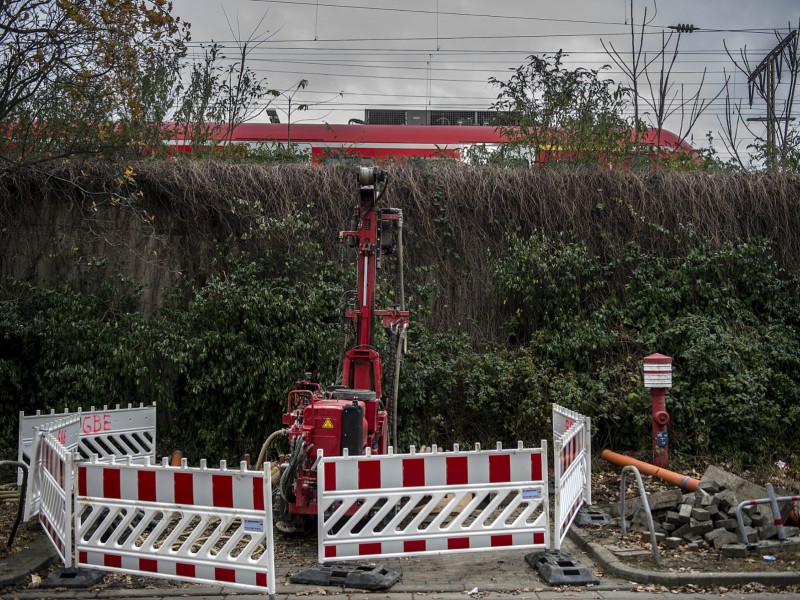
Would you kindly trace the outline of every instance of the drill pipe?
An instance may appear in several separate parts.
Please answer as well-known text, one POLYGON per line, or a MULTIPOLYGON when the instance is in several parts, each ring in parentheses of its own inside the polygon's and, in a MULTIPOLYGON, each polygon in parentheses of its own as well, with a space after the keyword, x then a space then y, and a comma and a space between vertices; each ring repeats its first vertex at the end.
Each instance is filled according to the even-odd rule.
POLYGON ((654 476, 662 480, 675 485, 684 490, 692 492, 697 490, 700 480, 687 476, 634 459, 605 449, 601 454, 602 458, 610 462, 619 466, 626 466, 631 465, 636 467, 643 474, 654 476))

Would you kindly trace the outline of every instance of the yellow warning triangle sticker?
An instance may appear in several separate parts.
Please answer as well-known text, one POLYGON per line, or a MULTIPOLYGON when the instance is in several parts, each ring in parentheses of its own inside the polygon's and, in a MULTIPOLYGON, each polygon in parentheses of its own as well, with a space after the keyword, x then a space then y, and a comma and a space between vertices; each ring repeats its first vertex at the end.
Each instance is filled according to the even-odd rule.
POLYGON ((326 418, 323 423, 322 426, 323 429, 330 429, 334 428, 334 424, 330 418, 326 418))

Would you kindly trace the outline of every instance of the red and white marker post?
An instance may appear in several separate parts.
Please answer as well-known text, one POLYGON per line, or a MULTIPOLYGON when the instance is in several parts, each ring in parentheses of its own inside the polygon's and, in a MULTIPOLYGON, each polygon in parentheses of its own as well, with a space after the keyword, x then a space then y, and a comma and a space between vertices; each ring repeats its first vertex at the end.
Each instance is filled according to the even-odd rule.
POLYGON ((652 410, 653 463, 656 467, 668 467, 668 425, 670 417, 666 409, 666 389, 672 387, 672 358, 661 354, 655 353, 644 358, 643 374, 644 378, 644 386, 651 389, 652 410))

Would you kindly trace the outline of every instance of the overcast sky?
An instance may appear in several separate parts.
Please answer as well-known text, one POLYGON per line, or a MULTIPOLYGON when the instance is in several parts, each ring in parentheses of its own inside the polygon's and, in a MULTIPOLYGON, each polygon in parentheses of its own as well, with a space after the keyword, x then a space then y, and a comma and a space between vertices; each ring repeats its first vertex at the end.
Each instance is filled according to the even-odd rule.
MULTIPOLYGON (((681 36, 681 53, 672 74, 676 85, 685 84, 686 95, 693 93, 704 67, 708 70, 702 96, 713 97, 724 82, 724 69, 731 75, 731 95, 748 103, 746 78, 734 68, 724 51, 723 40, 735 51, 745 47, 754 67, 776 44, 775 27, 786 33, 798 24, 800 5, 796 0, 675 0, 658 2, 634 0, 632 16, 629 0, 594 0, 551 2, 528 0, 407 0, 400 2, 385 0, 173 0, 174 14, 191 23, 193 47, 216 41, 230 47, 235 39, 257 38, 265 41, 250 55, 251 67, 267 78, 269 87, 290 91, 300 79, 308 79, 308 87, 294 98, 315 106, 299 119, 344 124, 350 117, 363 118, 365 108, 489 109, 498 91, 486 82, 491 76, 508 80, 509 70, 525 62, 526 55, 565 51, 568 63, 596 69, 611 61, 601 45, 602 39, 630 57, 630 19, 640 25, 647 9, 644 48, 652 52, 661 46, 661 33, 670 25, 689 22, 702 30, 681 36)), ((717 117, 725 112, 721 97, 694 130, 696 145, 705 144, 705 131, 720 129, 717 117)), ((756 101, 748 116, 765 115, 765 108, 756 101)), ((627 82, 617 67, 607 71, 610 77, 627 82)), ((666 126, 677 133, 681 123, 674 117, 666 126)), ((284 109, 286 102, 279 99, 274 106, 284 109)))

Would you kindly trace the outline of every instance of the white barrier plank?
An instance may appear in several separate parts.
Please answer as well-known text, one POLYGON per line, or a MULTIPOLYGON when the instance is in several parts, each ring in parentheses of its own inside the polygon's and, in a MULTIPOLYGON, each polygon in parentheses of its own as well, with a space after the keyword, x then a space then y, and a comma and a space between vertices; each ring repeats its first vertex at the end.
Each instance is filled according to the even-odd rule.
POLYGON ((267 592, 274 596, 275 586, 271 477, 269 473, 249 471, 243 462, 238 470, 228 470, 223 463, 220 469, 194 468, 93 462, 80 464, 77 469, 78 489, 75 520, 75 547, 79 565, 142 575, 214 584, 267 592))
POLYGON ((318 470, 318 543, 319 561, 323 563, 348 558, 366 558, 483 551, 517 548, 546 548, 549 542, 549 527, 546 440, 540 448, 465 452, 436 452, 429 454, 415 454, 321 458, 318 470))

